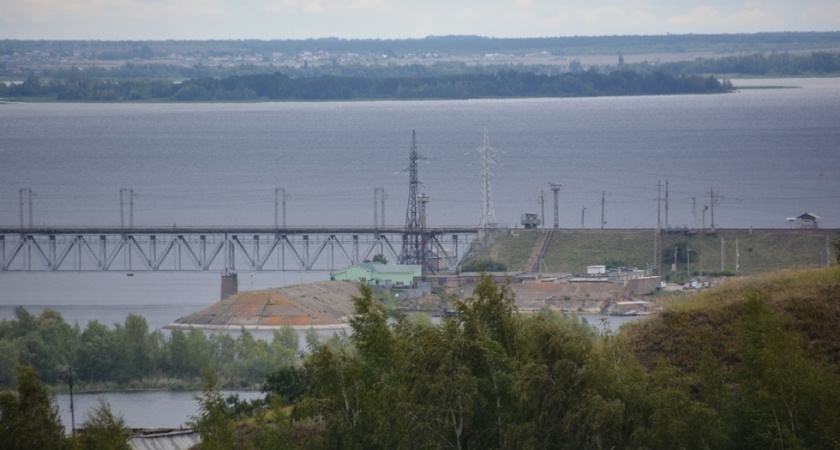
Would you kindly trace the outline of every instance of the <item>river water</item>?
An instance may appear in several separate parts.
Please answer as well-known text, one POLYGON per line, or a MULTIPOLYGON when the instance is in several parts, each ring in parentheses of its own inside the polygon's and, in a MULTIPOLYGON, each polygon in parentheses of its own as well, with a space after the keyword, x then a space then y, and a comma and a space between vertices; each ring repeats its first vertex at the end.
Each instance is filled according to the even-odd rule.
MULTIPOLYGON (((91 414, 100 406, 100 400, 105 400, 113 412, 122 416, 130 428, 175 428, 187 425, 190 420, 199 413, 195 395, 201 395, 200 391, 144 391, 136 392, 73 393, 73 414, 71 414, 69 394, 56 395, 56 402, 59 407, 61 420, 68 432, 73 421, 78 429, 91 414)), ((232 394, 238 395, 243 400, 250 400, 264 397, 259 391, 221 391, 225 397, 232 394)))
POLYGON ((477 151, 486 126, 490 145, 497 149, 490 185, 496 221, 513 225, 524 212, 541 213, 537 201, 550 182, 563 184, 558 198, 560 227, 580 227, 580 211, 586 206, 585 226, 598 227, 603 193, 607 228, 655 228, 657 183, 669 180, 669 226, 698 225, 713 188, 718 194, 714 220, 720 228, 787 227, 786 218, 808 212, 822 216, 823 228, 840 228, 840 79, 833 79, 736 80, 736 84, 796 86, 789 89, 751 89, 729 94, 591 98, 390 102, 133 104, 2 104, 0 113, 0 224, 17 225, 20 221, 19 188, 33 190, 33 220, 36 225, 120 225, 119 188, 135 190, 135 225, 274 225, 274 188, 287 189, 287 225, 364 225, 373 223, 373 187, 385 187, 387 225, 404 224, 408 187, 406 174, 412 130, 416 130, 418 151, 425 158, 418 175, 430 200, 426 209, 428 226, 478 224, 483 187, 477 151))
MULTIPOLYGON (((656 227, 658 182, 669 184, 669 226, 698 226, 712 189, 716 192, 715 221, 720 228, 787 227, 786 218, 808 212, 820 215, 822 228, 840 228, 840 79, 789 79, 781 80, 734 80, 735 85, 791 87, 784 89, 749 89, 726 95, 396 102, 197 104, 0 104, 0 225, 20 225, 19 188, 32 189, 34 225, 120 225, 120 187, 136 192, 134 225, 274 225, 274 189, 286 188, 288 225, 364 225, 373 223, 373 187, 386 188, 386 225, 404 224, 408 180, 402 170, 407 167, 412 130, 416 130, 418 150, 425 157, 418 174, 431 200, 427 208, 429 226, 477 224, 482 195, 477 149, 485 129, 496 152, 491 181, 496 222, 513 225, 524 212, 540 213, 540 191, 546 191, 546 215, 552 218, 549 181, 563 184, 558 196, 560 227, 579 227, 583 209, 586 227, 599 227, 602 197, 607 228, 651 228, 656 227)), ((67 321, 84 327, 92 318, 109 325, 123 322, 129 312, 143 315, 153 330, 215 302, 219 297, 220 274, 183 272, 145 273, 36 273, 0 272, 0 319, 12 318, 17 304, 38 315, 46 306, 60 311, 67 321)), ((196 412, 191 393, 109 393, 104 396, 132 427, 178 426, 196 412)), ((328 279, 327 272, 240 272, 241 291, 328 279)), ((97 394, 78 397, 76 419, 81 424, 86 407, 96 404, 97 394)))

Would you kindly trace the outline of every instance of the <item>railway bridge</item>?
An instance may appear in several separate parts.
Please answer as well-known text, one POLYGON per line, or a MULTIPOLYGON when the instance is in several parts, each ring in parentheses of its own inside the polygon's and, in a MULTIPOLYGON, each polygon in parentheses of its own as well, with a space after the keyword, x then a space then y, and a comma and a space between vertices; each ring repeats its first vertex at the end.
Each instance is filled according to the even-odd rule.
POLYGON ((430 257, 443 259, 448 267, 454 267, 467 255, 483 229, 467 226, 445 226, 414 229, 398 226, 343 226, 329 227, 317 226, 277 227, 241 226, 105 227, 0 227, 0 271, 220 271, 224 273, 238 271, 331 270, 364 261, 381 252, 389 261, 397 261, 405 243, 421 241, 430 257))

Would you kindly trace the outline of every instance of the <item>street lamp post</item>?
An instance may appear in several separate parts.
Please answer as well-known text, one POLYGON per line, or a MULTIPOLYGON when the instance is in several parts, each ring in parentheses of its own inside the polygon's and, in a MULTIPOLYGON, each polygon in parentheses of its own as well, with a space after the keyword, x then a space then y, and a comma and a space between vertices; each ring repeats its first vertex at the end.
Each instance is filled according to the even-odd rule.
POLYGON ((71 430, 73 438, 75 438, 75 423, 74 414, 73 391, 73 383, 74 373, 72 367, 69 366, 59 371, 59 377, 66 380, 69 385, 70 401, 71 423, 71 430))

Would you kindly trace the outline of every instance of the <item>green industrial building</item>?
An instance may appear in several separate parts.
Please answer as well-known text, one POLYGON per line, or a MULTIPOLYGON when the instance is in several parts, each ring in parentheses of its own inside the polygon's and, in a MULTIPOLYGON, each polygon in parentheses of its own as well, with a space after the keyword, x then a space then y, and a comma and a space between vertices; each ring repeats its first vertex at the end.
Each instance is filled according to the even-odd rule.
POLYGON ((408 288, 412 287, 415 277, 422 277, 422 267, 419 265, 396 265, 384 264, 376 262, 367 262, 353 265, 330 273, 332 280, 355 281, 363 280, 372 286, 379 286, 387 288, 408 288))

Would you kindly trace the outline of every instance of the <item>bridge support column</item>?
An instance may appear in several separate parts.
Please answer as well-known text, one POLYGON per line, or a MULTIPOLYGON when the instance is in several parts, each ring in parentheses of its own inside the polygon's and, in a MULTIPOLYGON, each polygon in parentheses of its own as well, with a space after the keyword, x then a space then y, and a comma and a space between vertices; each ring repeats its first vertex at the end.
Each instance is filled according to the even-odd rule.
POLYGON ((199 235, 199 252, 200 264, 202 269, 206 270, 207 265, 206 260, 207 262, 206 239, 206 235, 199 235))
POLYGON ((99 254, 100 261, 100 265, 99 269, 104 271, 107 263, 106 235, 99 235, 100 256, 99 254))
POLYGON ((49 265, 52 270, 55 270, 56 252, 56 239, 55 235, 48 235, 48 253, 49 265))
POLYGON ((149 235, 149 268, 155 267, 157 264, 156 239, 156 235, 149 235))
POLYGON ((223 272, 221 280, 221 300, 226 298, 237 293, 238 291, 238 274, 234 272, 223 272))
POLYGON ((460 260, 459 256, 458 245, 458 235, 452 235, 453 247, 453 259, 456 263, 460 260))
POLYGON ((261 262, 260 255, 260 248, 259 235, 253 235, 253 255, 254 267, 252 267, 252 271, 256 269, 256 264, 258 264, 260 260, 261 262))
POLYGON ((25 259, 24 259, 26 270, 31 270, 31 250, 33 238, 32 236, 27 235, 25 239, 26 245, 24 255, 25 259))
POLYGON ((226 236, 225 245, 225 264, 224 271, 230 271, 235 270, 235 251, 234 242, 237 236, 233 235, 229 240, 226 236))
POLYGON ((285 271, 285 243, 287 239, 285 235, 280 235, 279 241, 280 251, 280 270, 285 271))
MULTIPOLYGON (((82 270, 82 255, 83 257, 82 247, 84 240, 83 236, 80 235, 76 237, 76 264, 77 264, 76 268, 77 272, 82 270)), ((130 271, 130 265, 129 268, 130 271)), ((130 253, 129 256, 130 258, 130 253)))

